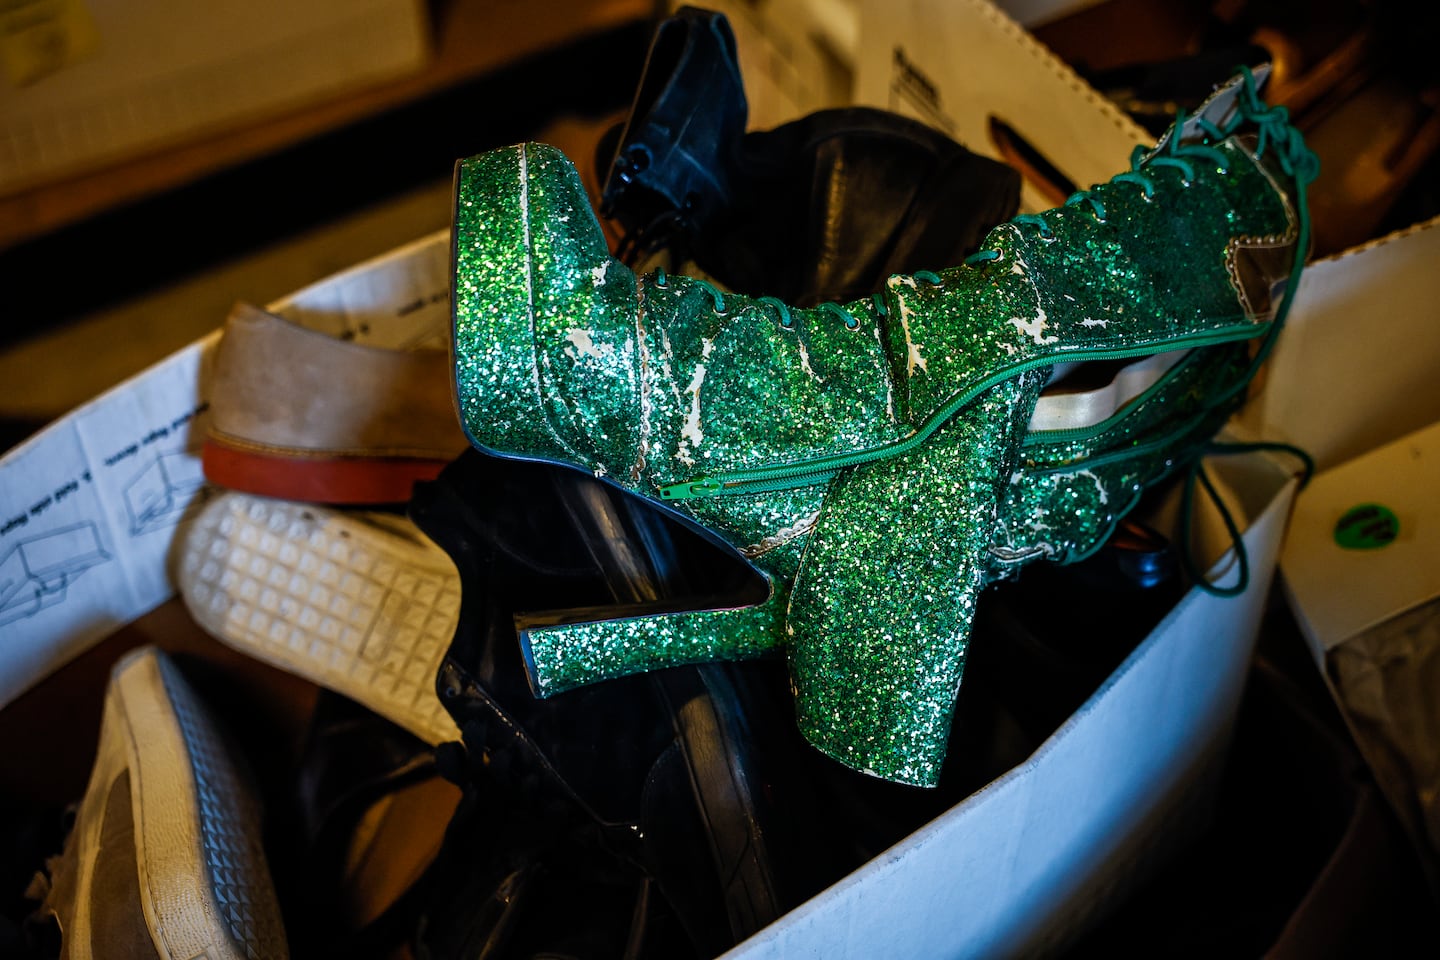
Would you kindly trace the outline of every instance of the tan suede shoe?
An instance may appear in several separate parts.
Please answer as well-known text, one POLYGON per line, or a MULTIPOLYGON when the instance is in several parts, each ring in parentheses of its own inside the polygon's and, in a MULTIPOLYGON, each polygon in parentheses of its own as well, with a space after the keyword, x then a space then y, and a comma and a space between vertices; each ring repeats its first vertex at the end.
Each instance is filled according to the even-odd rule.
POLYGON ((399 351, 341 340, 242 302, 232 309, 217 349, 211 395, 211 423, 202 456, 204 475, 214 484, 259 495, 301 501, 339 503, 381 503, 408 501, 414 481, 433 479, 442 467, 468 447, 452 398, 447 350, 399 351))

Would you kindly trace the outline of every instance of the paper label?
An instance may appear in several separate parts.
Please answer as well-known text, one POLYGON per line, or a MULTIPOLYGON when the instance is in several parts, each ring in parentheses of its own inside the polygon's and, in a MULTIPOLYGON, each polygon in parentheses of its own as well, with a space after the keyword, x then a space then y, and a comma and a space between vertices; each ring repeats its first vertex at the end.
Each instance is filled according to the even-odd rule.
MULTIPOLYGON (((208 359, 221 336, 217 330, 81 407, 0 458, 0 707, 92 644, 174 595, 178 580, 172 562, 190 519, 215 489, 205 484, 199 455, 209 418, 208 359)), ((449 319, 449 230, 436 233, 326 279, 266 307, 294 322, 336 337, 392 350, 445 343, 449 319)))
MULTIPOLYGON (((1017 160, 1023 152, 1058 168, 1058 179, 1083 186, 1103 181, 1128 168, 1131 151, 1138 144, 1149 145, 1154 141, 1141 127, 1093 89, 994 4, 978 0, 897 0, 860 5, 860 35, 866 39, 857 51, 855 102, 914 117, 944 132, 970 151, 1020 167, 1023 175, 1021 209, 1033 213, 1055 206, 1054 190, 1017 160), (1026 63, 1023 81, 1017 81, 1017 61, 1026 63)), ((1034 172, 1044 166, 1032 161, 1034 172)))

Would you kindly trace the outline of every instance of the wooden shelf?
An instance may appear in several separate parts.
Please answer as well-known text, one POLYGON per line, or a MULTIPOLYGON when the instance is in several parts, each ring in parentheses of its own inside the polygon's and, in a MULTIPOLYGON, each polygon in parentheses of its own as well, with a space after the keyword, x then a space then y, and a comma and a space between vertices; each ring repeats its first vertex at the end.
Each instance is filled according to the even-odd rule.
POLYGON ((431 61, 422 71, 338 99, 182 143, 96 169, 50 181, 0 199, 0 251, 107 211, 182 186, 215 172, 250 161, 375 115, 422 99, 544 51, 655 16, 655 4, 646 0, 559 0, 538 4, 515 0, 446 0, 432 4, 431 15, 434 44, 431 61))

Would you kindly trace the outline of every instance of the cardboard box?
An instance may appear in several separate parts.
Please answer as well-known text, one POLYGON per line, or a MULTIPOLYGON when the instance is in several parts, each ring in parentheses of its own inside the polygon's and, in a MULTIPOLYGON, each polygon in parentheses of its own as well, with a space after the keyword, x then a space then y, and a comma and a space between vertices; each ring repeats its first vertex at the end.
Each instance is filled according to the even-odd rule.
POLYGON ((1433 424, 1317 474, 1298 498, 1281 559, 1285 585, 1299 622, 1318 660, 1361 634, 1440 597, 1440 469, 1440 423, 1433 424))
POLYGON ((1245 411, 1249 430, 1298 445, 1315 457, 1318 473, 1298 497, 1280 561, 1281 584, 1322 677, 1389 804, 1407 830, 1435 889, 1440 890, 1440 757, 1433 731, 1439 717, 1433 694, 1440 665, 1440 359, 1440 330, 1434 322, 1434 305, 1440 294, 1440 221, 1439 217, 1313 265, 1303 279, 1296 314, 1277 349, 1260 395, 1245 411))
MULTIPOLYGON (((1035 755, 891 849, 728 953, 729 957, 1003 956, 1058 951, 1116 903, 1205 819, 1242 690, 1295 486, 1290 467, 1260 454, 1220 459, 1213 469, 1232 493, 1243 526, 1252 577, 1245 593, 1229 600, 1193 590, 1035 755)), ((212 335, 72 414, 0 460, 0 558, 28 543, 18 571, 69 569, 62 593, 6 624, 1 705, 91 643, 174 594, 166 569, 167 548, 185 523, 186 506, 205 493, 173 481, 203 433, 212 335)), ((970 148, 996 156, 984 133, 991 116, 1001 114, 1048 154, 1066 158, 1068 173, 1080 182, 1102 181, 1125 167, 1131 147, 1146 136, 997 8, 981 0, 916 1, 863 7, 859 99, 917 110, 912 87, 919 72, 933 93, 927 109, 950 122, 970 148)), ((306 289, 270 308, 317 329, 393 344, 445 332, 449 313, 448 238, 441 233, 306 289)), ((1233 553, 1217 562, 1210 575, 1222 581, 1234 573, 1233 553)), ((30 576, 29 598, 57 580, 30 576)))
MULTIPOLYGON (((942 955, 957 943, 987 954, 1065 942, 1166 848, 1183 837, 1175 826, 1203 822, 1208 778, 1218 766, 1238 698, 1289 501, 1291 477, 1262 458, 1252 456, 1216 465, 1251 523, 1245 537, 1254 573, 1249 591, 1232 601, 1193 591, 1078 713, 1029 761, 736 950, 735 956, 873 957, 877 936, 906 956, 942 955)), ((218 338, 212 334, 77 411, 0 460, 4 515, 19 523, 0 537, 8 589, 3 698, 5 702, 91 644, 170 597, 174 589, 167 573, 168 549, 207 490, 160 478, 184 475, 205 427, 209 357, 218 338)), ((318 330, 394 347, 447 335, 449 315, 449 238, 441 232, 268 305, 270 309, 318 330)), ((1211 575, 1224 577, 1226 560, 1211 575)))
POLYGON ((198 4, 175 0, 19 0, 0 12, 0 195, 40 182, 299 107, 418 70, 427 62, 430 46, 428 8, 421 0, 328 0, 295 4, 286 0, 222 0, 198 4))
POLYGON ((1310 265, 1304 273, 1294 312, 1267 365, 1261 387, 1241 415, 1240 422, 1252 435, 1294 444, 1309 452, 1321 472, 1440 420, 1440 325, 1433 322, 1434 306, 1440 296, 1440 216, 1310 265))

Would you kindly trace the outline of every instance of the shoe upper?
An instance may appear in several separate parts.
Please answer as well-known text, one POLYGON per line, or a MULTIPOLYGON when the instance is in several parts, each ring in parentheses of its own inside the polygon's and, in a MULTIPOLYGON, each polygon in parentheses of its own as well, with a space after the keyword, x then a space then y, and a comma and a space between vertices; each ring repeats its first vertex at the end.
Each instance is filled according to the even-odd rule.
POLYGON ((490 450, 571 463, 656 499, 685 503, 686 512, 742 550, 819 509, 820 485, 845 466, 890 457, 923 441, 946 419, 986 389, 1025 370, 1068 360, 1121 357, 1260 337, 1275 314, 1273 287, 1290 276, 1301 231, 1292 192, 1304 157, 1281 112, 1259 103, 1248 75, 1222 88, 1201 112, 1133 162, 1133 169, 1045 214, 1018 217, 994 229, 972 262, 936 273, 895 276, 872 299, 800 309, 771 298, 722 294, 706 281, 660 273, 638 278, 610 256, 572 167, 554 148, 526 144, 461 162, 458 175, 456 340, 461 415, 473 442, 490 450))
POLYGON ((1152 385, 1106 419, 1086 427, 1030 431, 1022 443, 1015 479, 1003 488, 989 555, 990 579, 998 579, 1039 558, 1065 564, 1082 560, 1102 547, 1117 524, 1138 502, 1144 490, 1193 460, 1244 399, 1238 390, 1222 402, 1215 399, 1243 380, 1252 362, 1247 343, 1227 343, 1186 352, 1152 385))
MULTIPOLYGON (((1280 110, 1262 104, 1250 71, 1243 71, 1124 172, 1044 214, 1018 216, 991 231, 977 254, 946 270, 893 277, 869 299, 799 309, 774 298, 724 293, 706 280, 655 273, 639 278, 611 257, 571 165, 552 148, 527 144, 461 162, 457 173, 455 337, 460 414, 473 443, 497 453, 568 463, 674 507, 771 574, 772 597, 744 613, 732 610, 668 618, 667 628, 577 629, 581 654, 610 650, 630 670, 680 649, 694 656, 731 646, 727 624, 782 638, 789 657, 800 728, 813 745, 859 770, 903 782, 932 786, 938 779, 977 596, 986 581, 1033 557, 1079 560, 1098 546, 1145 486, 1196 454, 1233 408, 1277 330, 1306 252, 1305 189, 1315 162, 1280 110), (1028 436, 1027 427, 1050 369, 1080 361, 1113 361, 1179 351, 1190 353, 1130 408, 1088 429, 1028 436)), ((531 634, 527 653, 562 666, 568 644, 531 634)), ((585 673, 561 670, 563 684, 585 683, 585 673)))
POLYGON ((426 457, 450 460, 468 445, 455 423, 452 398, 446 386, 452 364, 446 351, 386 349, 344 340, 299 325, 244 302, 232 308, 216 351, 211 392, 211 436, 231 446, 299 457, 426 457))

